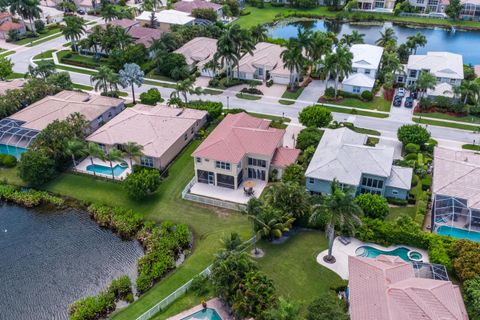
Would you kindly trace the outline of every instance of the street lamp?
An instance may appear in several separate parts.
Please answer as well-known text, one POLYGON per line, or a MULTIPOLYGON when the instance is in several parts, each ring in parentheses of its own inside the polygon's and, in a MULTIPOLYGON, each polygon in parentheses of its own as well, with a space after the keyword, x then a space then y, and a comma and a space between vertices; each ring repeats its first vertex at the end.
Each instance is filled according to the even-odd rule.
POLYGON ((229 109, 229 96, 227 96, 227 109, 229 109))

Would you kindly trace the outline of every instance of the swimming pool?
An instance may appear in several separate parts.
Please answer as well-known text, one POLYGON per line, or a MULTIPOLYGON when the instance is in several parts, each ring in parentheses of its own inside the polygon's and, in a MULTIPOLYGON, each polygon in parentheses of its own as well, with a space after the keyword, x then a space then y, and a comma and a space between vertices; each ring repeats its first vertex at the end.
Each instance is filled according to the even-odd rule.
POLYGON ((438 234, 446 236, 450 236, 454 238, 466 239, 477 242, 480 242, 480 233, 478 232, 472 232, 470 231, 457 228, 448 226, 440 226, 437 230, 438 234))
MULTIPOLYGON (((88 165, 86 168, 87 171, 94 172, 95 170, 95 173, 107 175, 111 176, 112 174, 112 170, 110 167, 96 164, 92 164, 94 165, 88 165)), ((127 168, 119 165, 117 165, 113 167, 113 172, 116 177, 122 174, 127 168)))
POLYGON ((380 255, 386 255, 397 256, 404 260, 408 262, 413 261, 421 261, 423 257, 421 253, 409 249, 405 247, 399 247, 395 249, 388 251, 381 250, 370 246, 361 246, 356 249, 356 255, 358 256, 371 258, 375 258, 380 255))
POLYGON ((28 150, 25 148, 18 147, 6 145, 4 144, 0 144, 0 154, 6 154, 14 156, 19 159, 22 153, 26 152, 28 150))
POLYGON ((222 320, 222 319, 217 312, 213 309, 209 308, 205 308, 192 314, 191 315, 181 319, 182 320, 197 320, 195 319, 201 320, 199 319, 206 320, 222 320))

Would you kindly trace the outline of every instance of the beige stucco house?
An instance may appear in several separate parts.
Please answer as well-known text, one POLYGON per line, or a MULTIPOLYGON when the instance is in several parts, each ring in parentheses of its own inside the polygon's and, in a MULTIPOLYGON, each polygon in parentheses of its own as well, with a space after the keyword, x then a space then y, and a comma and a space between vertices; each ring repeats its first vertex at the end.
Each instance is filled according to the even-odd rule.
POLYGON ((200 72, 202 76, 213 77, 215 74, 212 68, 208 68, 208 63, 213 60, 214 55, 217 50, 217 40, 212 38, 204 37, 196 37, 185 44, 180 48, 174 51, 183 55, 190 70, 191 71, 196 68, 200 72))

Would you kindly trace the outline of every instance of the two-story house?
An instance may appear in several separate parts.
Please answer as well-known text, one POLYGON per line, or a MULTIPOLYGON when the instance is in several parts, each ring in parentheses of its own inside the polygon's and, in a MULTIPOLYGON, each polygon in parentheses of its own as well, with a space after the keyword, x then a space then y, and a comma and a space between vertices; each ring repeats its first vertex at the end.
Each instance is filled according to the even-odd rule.
POLYGON ((331 184, 334 179, 338 181, 342 189, 348 188, 354 190, 356 194, 365 193, 371 193, 393 198, 406 199, 410 189, 413 169, 393 165, 394 155, 394 148, 385 146, 366 146, 367 135, 352 131, 346 127, 334 130, 326 130, 306 171, 306 187, 311 193, 328 194, 331 190, 331 184))
POLYGON ((427 55, 410 55, 408 60, 406 74, 406 85, 414 85, 422 72, 429 72, 434 75, 437 79, 438 84, 445 83, 454 86, 459 86, 464 78, 463 65, 463 59, 462 55, 446 52, 427 52, 427 55))
POLYGON ((360 94, 364 91, 371 91, 375 85, 375 81, 383 53, 383 48, 378 46, 366 44, 356 44, 351 46, 350 51, 353 55, 352 64, 352 73, 347 78, 342 81, 343 91, 358 94, 360 94))
POLYGON ((274 168, 278 178, 280 176, 283 168, 295 162, 300 152, 299 150, 283 147, 283 138, 286 130, 270 127, 270 120, 262 119, 251 116, 245 113, 229 114, 202 143, 192 154, 194 158, 196 182, 236 190, 241 186, 243 181, 248 179, 259 180, 267 182, 274 168))

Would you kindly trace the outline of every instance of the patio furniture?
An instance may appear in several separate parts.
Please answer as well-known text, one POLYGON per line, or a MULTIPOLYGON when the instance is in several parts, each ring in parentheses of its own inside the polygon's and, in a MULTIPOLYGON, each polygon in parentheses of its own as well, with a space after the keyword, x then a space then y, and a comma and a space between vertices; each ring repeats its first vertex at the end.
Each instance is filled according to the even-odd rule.
POLYGON ((244 187, 249 188, 247 189, 252 189, 256 186, 256 182, 251 180, 247 180, 249 181, 244 182, 244 187))
POLYGON ((348 238, 341 236, 338 238, 339 242, 340 242, 344 245, 347 245, 351 243, 351 240, 348 238))

